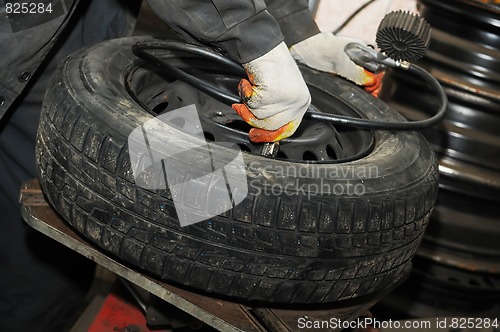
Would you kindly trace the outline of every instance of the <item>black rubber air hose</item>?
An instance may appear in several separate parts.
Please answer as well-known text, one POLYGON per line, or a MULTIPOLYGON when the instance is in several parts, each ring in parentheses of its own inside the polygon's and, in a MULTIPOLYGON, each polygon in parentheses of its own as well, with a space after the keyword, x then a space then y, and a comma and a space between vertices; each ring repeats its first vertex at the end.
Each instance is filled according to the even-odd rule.
MULTIPOLYGON (((163 71, 205 93, 217 100, 229 105, 242 102, 238 96, 228 93, 200 79, 195 77, 176 67, 162 60, 148 51, 153 50, 164 50, 182 52, 192 54, 208 60, 212 60, 224 65, 227 69, 242 77, 246 76, 244 68, 237 62, 209 48, 175 41, 157 41, 149 41, 139 42, 132 46, 132 50, 135 55, 149 63, 153 64, 163 71)), ((339 125, 362 128, 382 130, 396 130, 400 131, 421 130, 430 128, 436 125, 445 117, 448 105, 448 101, 446 93, 440 84, 432 75, 422 68, 414 64, 410 64, 406 66, 400 66, 401 70, 405 70, 419 77, 428 84, 435 92, 439 101, 439 107, 435 115, 430 118, 423 120, 407 122, 400 122, 382 121, 349 117, 319 112, 311 105, 308 109, 304 117, 320 121, 324 121, 339 125)))

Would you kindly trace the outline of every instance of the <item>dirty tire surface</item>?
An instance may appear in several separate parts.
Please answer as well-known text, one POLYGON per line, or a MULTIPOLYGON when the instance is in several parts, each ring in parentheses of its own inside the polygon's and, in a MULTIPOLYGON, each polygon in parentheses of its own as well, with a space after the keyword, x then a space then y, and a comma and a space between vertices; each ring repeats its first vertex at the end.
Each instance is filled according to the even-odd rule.
MULTIPOLYGON (((283 303, 321 303, 355 298, 382 290, 408 266, 421 240, 437 195, 437 168, 435 159, 427 143, 418 133, 374 131, 375 145, 368 156, 355 161, 339 164, 312 164, 275 160, 245 153, 244 158, 248 181, 253 183, 245 200, 230 211, 205 221, 186 227, 180 227, 169 190, 147 190, 135 185, 126 139, 134 129, 153 117, 131 98, 124 85, 127 73, 144 64, 131 54, 130 47, 139 39, 127 38, 105 42, 75 53, 60 65, 46 94, 37 140, 37 158, 39 178, 46 197, 61 216, 88 239, 112 255, 142 270, 170 281, 218 295, 224 295, 239 299, 283 303), (331 194, 315 195, 297 189, 295 195, 266 195, 258 189, 266 180, 281 186, 301 182, 334 185, 343 181, 363 185, 364 195, 331 194), (319 174, 312 178, 276 177, 273 172, 291 166, 319 174), (375 176, 362 178, 355 173, 369 166, 378 168, 375 176), (324 175, 343 170, 345 175, 342 179, 324 175)), ((302 68, 307 83, 339 97, 366 117, 391 120, 402 120, 398 113, 343 80, 302 68)), ((165 135, 165 142, 176 142, 185 138, 174 131, 165 135)))

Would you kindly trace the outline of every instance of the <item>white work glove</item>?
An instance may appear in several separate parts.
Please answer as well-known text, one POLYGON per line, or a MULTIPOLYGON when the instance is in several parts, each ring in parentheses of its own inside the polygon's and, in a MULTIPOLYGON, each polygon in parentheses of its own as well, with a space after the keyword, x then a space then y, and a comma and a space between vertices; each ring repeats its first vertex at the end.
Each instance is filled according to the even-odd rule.
POLYGON ((319 33, 292 46, 290 52, 294 59, 312 68, 322 71, 336 74, 353 82, 364 87, 369 92, 377 96, 380 89, 383 76, 383 72, 376 74, 370 72, 362 67, 355 64, 348 56, 345 51, 345 47, 351 43, 357 43, 367 46, 363 41, 356 39, 336 36, 328 32, 323 33, 319 33))
POLYGON ((296 63, 292 57, 286 45, 282 42, 266 54, 250 62, 243 65, 250 80, 242 79, 239 84, 239 93, 243 103, 232 105, 233 109, 242 117, 244 121, 253 126, 249 133, 250 140, 254 142, 275 142, 292 135, 298 127, 311 101, 310 93, 296 63))

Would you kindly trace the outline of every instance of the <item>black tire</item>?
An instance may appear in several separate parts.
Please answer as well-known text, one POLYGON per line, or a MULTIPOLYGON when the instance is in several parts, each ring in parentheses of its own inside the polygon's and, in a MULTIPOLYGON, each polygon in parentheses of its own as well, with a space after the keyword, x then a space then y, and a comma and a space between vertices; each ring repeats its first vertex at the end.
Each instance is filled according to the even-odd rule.
MULTIPOLYGON (((421 134, 410 132, 374 131, 375 144, 369 155, 358 160, 337 164, 294 163, 245 153, 244 159, 248 180, 254 184, 245 200, 233 209, 210 220, 186 227, 180 227, 169 190, 147 190, 135 185, 127 147, 127 136, 151 116, 130 95, 124 84, 126 75, 144 63, 131 54, 131 45, 138 39, 128 38, 106 42, 73 54, 60 65, 46 94, 37 140, 37 157, 39 177, 44 193, 61 216, 86 237, 107 251, 141 269, 171 281, 213 293, 242 299, 282 303, 320 303, 354 298, 384 290, 407 267, 421 240, 437 195, 437 165, 433 154, 421 134), (258 195, 258 186, 270 179, 281 185, 293 183, 344 183, 361 184, 365 190, 364 196, 341 194, 311 196, 295 187, 297 195, 290 196, 258 195), (317 177, 305 179, 291 176, 272 177, 277 168, 290 165, 310 172, 316 170, 317 177), (321 170, 349 170, 345 177, 333 179, 323 176, 321 170), (355 172, 369 166, 377 167, 380 173, 370 177, 360 177, 355 172)), ((310 85, 336 96, 368 118, 402 121, 401 116, 381 102, 341 79, 303 68, 303 75, 310 85)), ((194 139, 178 130, 165 135, 165 143, 194 139)), ((168 51, 166 57, 180 56, 168 51)), ((220 156, 224 157, 224 149, 219 149, 220 156)))

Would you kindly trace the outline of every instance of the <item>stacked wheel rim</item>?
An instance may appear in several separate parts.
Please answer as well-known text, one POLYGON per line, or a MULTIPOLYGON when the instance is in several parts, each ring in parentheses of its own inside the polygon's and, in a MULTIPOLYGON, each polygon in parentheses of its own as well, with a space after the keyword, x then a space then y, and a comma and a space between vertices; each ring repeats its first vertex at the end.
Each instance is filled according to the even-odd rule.
MULTIPOLYGON (((449 100, 449 109, 446 118, 441 125, 423 133, 439 156, 440 188, 437 205, 421 247, 417 254, 419 258, 418 273, 427 277, 418 281, 426 283, 438 274, 442 274, 441 278, 443 298, 452 299, 466 293, 468 297, 464 303, 468 303, 470 311, 497 303, 491 299, 485 300, 484 293, 500 295, 499 279, 500 275, 500 217, 497 207, 500 202, 500 103, 500 35, 498 31, 500 24, 500 7, 471 0, 418 0, 419 12, 432 26, 430 49, 420 64, 428 69, 440 82, 446 90, 449 100), (453 278, 453 270, 460 278, 453 278)), ((425 111, 435 108, 432 92, 411 79, 394 73, 392 77, 396 83, 384 98, 408 118, 417 119, 427 115, 425 111)), ((440 292, 434 288, 431 292, 440 292)), ((461 310, 467 311, 462 305, 461 310)))

